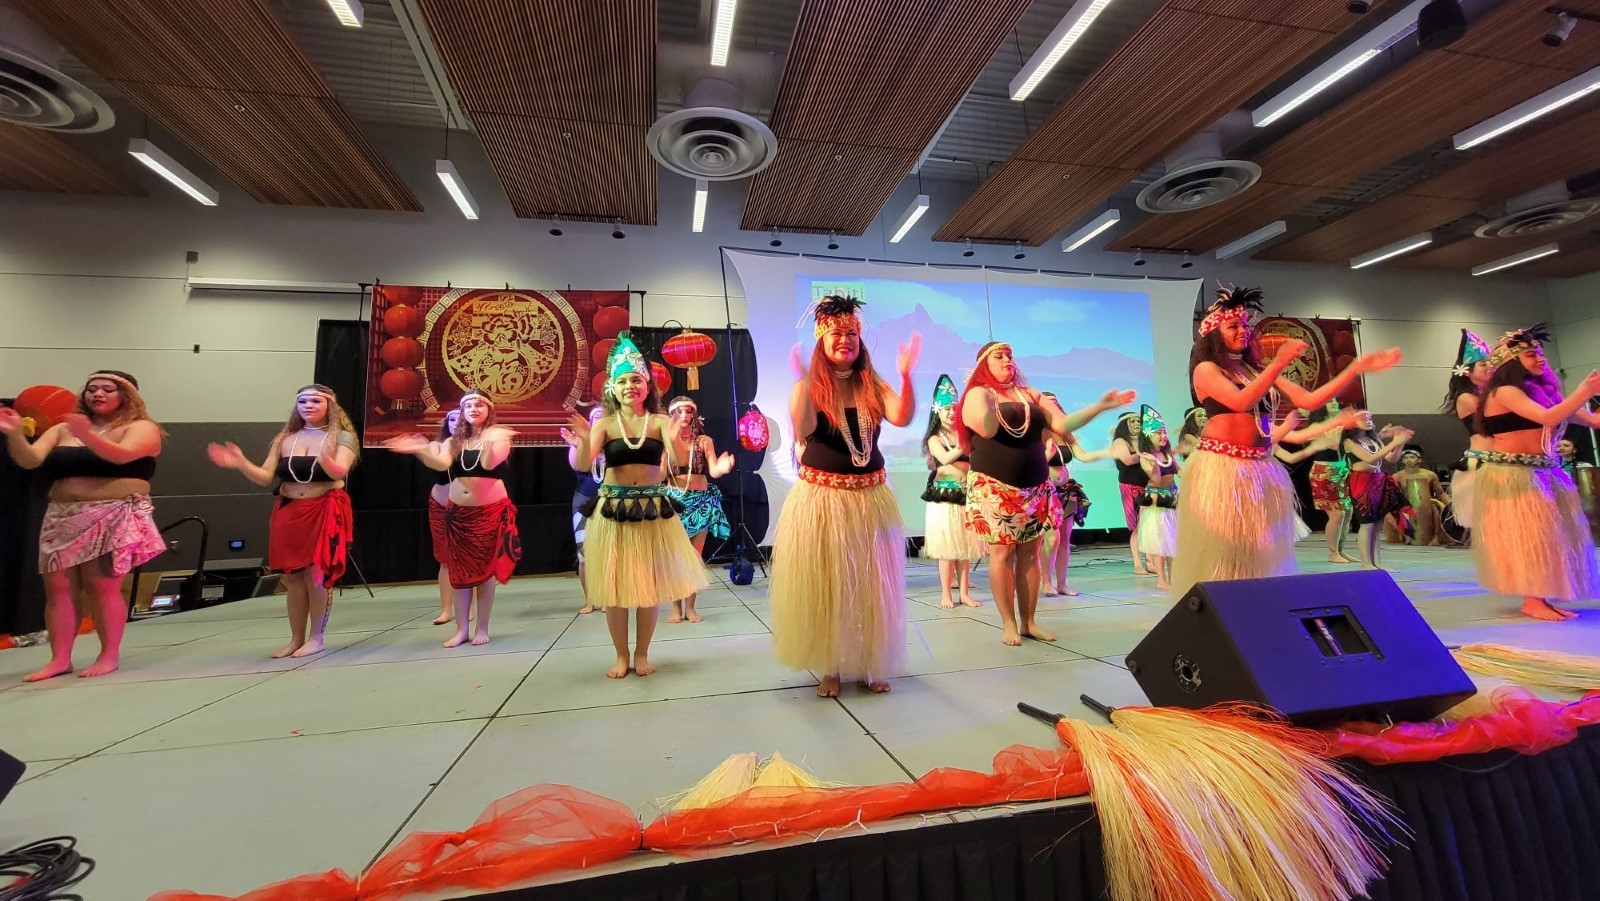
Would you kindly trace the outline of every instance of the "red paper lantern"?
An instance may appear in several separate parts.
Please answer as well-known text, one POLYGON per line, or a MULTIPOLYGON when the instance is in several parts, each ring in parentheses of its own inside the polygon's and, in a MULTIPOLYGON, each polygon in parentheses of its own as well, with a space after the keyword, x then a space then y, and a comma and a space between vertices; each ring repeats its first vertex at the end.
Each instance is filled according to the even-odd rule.
POLYGON ((380 376, 380 391, 388 399, 397 401, 410 399, 420 394, 423 386, 423 378, 421 373, 414 369, 390 369, 380 376))
POLYGON ((652 361, 650 367, 653 382, 658 394, 665 395, 672 390, 672 376, 670 370, 660 363, 652 361))
POLYGON ((32 435, 37 436, 49 428, 61 422, 66 415, 73 413, 76 409, 78 397, 75 393, 64 387, 49 385, 27 387, 19 392, 14 401, 14 408, 22 418, 33 421, 32 435))
POLYGON ((412 369, 422 362, 424 355, 423 345, 413 337, 395 337, 387 340, 381 347, 380 356, 386 366, 398 369, 412 369))
POLYGON ((597 307, 614 307, 618 306, 626 308, 629 304, 630 296, 627 292, 602 292, 596 300, 597 307))
POLYGON ((606 307, 598 310, 593 317, 593 328, 596 335, 600 338, 614 338, 629 326, 630 314, 627 307, 606 307))
POLYGON ((598 370, 604 371, 612 348, 615 344, 615 338, 608 338, 597 342, 592 346, 591 355, 591 361, 598 370))
POLYGON ((749 410, 740 420, 738 426, 738 438, 741 446, 750 451, 761 451, 767 447, 770 436, 766 418, 753 403, 749 410))
POLYGON ((603 370, 592 377, 590 388, 590 398, 598 403, 602 398, 607 375, 603 370))
POLYGON ((383 299, 390 307, 399 306, 414 306, 422 300, 423 288, 418 286, 402 286, 380 285, 374 289, 375 297, 383 299))
POLYGON ((691 391, 699 390, 700 386, 698 368, 708 364, 716 357, 716 344, 709 336, 685 328, 677 335, 667 340, 662 349, 662 357, 668 364, 687 370, 687 389, 691 391))
POLYGON ((422 316, 415 308, 407 306, 394 306, 386 310, 383 315, 383 322, 385 330, 392 336, 411 338, 416 338, 422 333, 424 321, 422 316))

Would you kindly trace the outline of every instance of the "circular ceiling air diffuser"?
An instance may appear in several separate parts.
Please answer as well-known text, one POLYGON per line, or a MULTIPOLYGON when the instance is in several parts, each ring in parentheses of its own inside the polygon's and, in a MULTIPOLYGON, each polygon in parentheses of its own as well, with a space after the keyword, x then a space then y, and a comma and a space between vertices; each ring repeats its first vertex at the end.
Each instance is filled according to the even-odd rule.
POLYGON ((46 61, 52 46, 32 25, 10 10, 0 7, 0 121, 55 131, 85 133, 102 131, 111 127, 115 120, 113 112, 103 99, 91 90, 46 61))
POLYGON ((1140 208, 1152 213, 1169 213, 1184 212, 1209 206, 1234 197, 1253 186, 1261 177, 1261 168, 1253 162, 1242 160, 1214 160, 1194 163, 1171 170, 1141 191, 1136 202, 1140 208))
POLYGON ((1485 224, 1474 230, 1476 236, 1486 238, 1501 238, 1520 237, 1542 233, 1565 227, 1600 212, 1600 199, 1582 199, 1547 203, 1510 213, 1485 224))
POLYGON ((647 144, 652 154, 663 167, 686 176, 711 181, 735 180, 750 177, 770 165, 778 150, 776 135, 763 122, 737 109, 739 86, 717 79, 702 79, 694 84, 687 93, 684 108, 667 114, 656 121, 647 133, 647 144))

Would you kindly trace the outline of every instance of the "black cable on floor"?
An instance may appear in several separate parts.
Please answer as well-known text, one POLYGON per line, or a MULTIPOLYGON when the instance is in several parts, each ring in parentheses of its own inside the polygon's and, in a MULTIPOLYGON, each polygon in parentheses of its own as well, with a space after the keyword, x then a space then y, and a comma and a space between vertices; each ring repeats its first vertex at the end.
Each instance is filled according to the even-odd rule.
POLYGON ((76 839, 69 836, 59 836, 37 841, 0 854, 0 901, 83 901, 82 896, 64 892, 86 878, 95 868, 94 860, 76 852, 76 839))

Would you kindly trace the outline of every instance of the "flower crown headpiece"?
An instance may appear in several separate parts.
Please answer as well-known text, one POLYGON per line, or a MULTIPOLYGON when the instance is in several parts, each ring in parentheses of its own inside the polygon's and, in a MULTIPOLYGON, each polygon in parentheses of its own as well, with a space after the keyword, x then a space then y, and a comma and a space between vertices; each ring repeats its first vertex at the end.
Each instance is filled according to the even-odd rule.
POLYGON ((1456 363, 1453 369, 1453 373, 1458 376, 1467 376, 1476 363, 1490 358, 1491 350, 1485 341, 1470 330, 1463 328, 1456 363))
POLYGON ((1540 323, 1526 328, 1509 331, 1502 334, 1488 356, 1488 360, 1491 370, 1496 370, 1502 365, 1525 351, 1542 345, 1552 338, 1545 324, 1540 323))
POLYGON ((616 338, 607 358, 607 381, 614 381, 621 376, 630 372, 639 374, 649 382, 651 375, 649 369, 640 351, 632 340, 629 332, 623 331, 616 338))
POLYGON ((807 314, 814 317, 814 337, 819 340, 830 331, 836 328, 854 328, 859 334, 863 327, 863 321, 859 310, 866 305, 859 299, 844 294, 829 294, 822 297, 809 306, 802 315, 801 323, 807 314))
POLYGON ((1258 288, 1219 284, 1215 300, 1208 309, 1198 328, 1199 337, 1205 337, 1226 322, 1236 319, 1248 328, 1252 316, 1263 311, 1261 290, 1258 288))
POLYGON ((1153 436, 1166 428, 1165 423, 1158 411, 1146 404, 1141 406, 1140 415, 1140 432, 1146 436, 1153 436))
POLYGON ((958 396, 956 385, 948 374, 941 374, 936 384, 933 394, 932 409, 936 411, 943 408, 953 407, 957 400, 958 396))

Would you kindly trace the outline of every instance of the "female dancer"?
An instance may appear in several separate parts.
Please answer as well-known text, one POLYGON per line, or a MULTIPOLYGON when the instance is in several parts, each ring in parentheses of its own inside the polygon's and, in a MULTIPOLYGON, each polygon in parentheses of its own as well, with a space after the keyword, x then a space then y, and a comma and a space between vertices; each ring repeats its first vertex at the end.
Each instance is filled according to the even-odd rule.
MULTIPOLYGON (((1067 583, 1067 571, 1070 559, 1072 529, 1083 524, 1090 502, 1081 484, 1070 476, 1068 466, 1073 460, 1076 452, 1081 450, 1074 435, 1049 433, 1045 437, 1046 454, 1049 465, 1049 481, 1056 493, 1058 502, 1057 518, 1052 521, 1053 528, 1045 532, 1039 557, 1042 586, 1041 593, 1046 596, 1079 596, 1067 583)), ((1055 394, 1043 391, 1042 398, 1060 404, 1055 394)))
POLYGON ((128 616, 121 588, 124 575, 165 551, 165 543, 153 521, 149 484, 162 448, 162 429, 149 417, 133 376, 113 369, 92 373, 78 397, 76 411, 28 444, 20 415, 9 407, 0 408, 0 425, 10 457, 22 468, 39 470, 51 488, 39 538, 40 569, 47 593, 46 618, 52 655, 47 665, 24 678, 28 682, 40 681, 71 672, 73 646, 83 614, 91 615, 101 644, 100 655, 80 675, 90 678, 111 673, 119 667, 120 644, 128 616), (96 608, 91 613, 77 608, 90 595, 96 608))
POLYGON ((1144 404, 1140 413, 1140 463, 1148 479, 1147 487, 1140 497, 1139 550, 1149 559, 1158 579, 1157 588, 1170 589, 1171 559, 1176 550, 1178 489, 1176 484, 1179 468, 1164 421, 1154 408, 1144 404))
POLYGON ((648 655, 659 605, 691 596, 708 584, 703 563, 677 519, 679 505, 664 482, 664 460, 688 460, 690 448, 678 423, 663 414, 645 360, 626 331, 617 337, 607 362, 608 382, 602 398, 607 415, 591 427, 584 417, 574 414, 562 435, 569 445, 568 464, 579 473, 590 469, 597 453, 603 453, 607 463, 585 534, 585 589, 587 602, 604 609, 617 660, 605 676, 619 680, 631 671, 645 677, 657 671, 648 655), (636 610, 636 645, 629 655, 629 609, 636 610))
MULTIPOLYGON (((433 555, 439 566, 437 576, 441 607, 439 616, 432 622, 436 625, 448 624, 453 618, 453 592, 450 586, 448 572, 448 533, 446 527, 446 511, 449 498, 450 478, 448 472, 430 470, 433 474, 434 483, 430 490, 428 505, 428 517, 433 555)), ((438 434, 431 448, 434 453, 441 453, 443 444, 449 439, 459 418, 459 409, 449 411, 441 423, 438 434)))
POLYGON ((1202 432, 1208 420, 1208 416, 1204 408, 1196 406, 1188 409, 1185 413, 1184 420, 1179 433, 1179 440, 1176 450, 1180 463, 1186 460, 1198 447, 1202 432))
MULTIPOLYGON (((1352 503, 1349 484, 1350 465, 1342 451, 1344 444, 1343 429, 1333 428, 1306 446, 1313 461, 1309 477, 1313 502, 1316 509, 1325 513, 1327 518, 1324 530, 1329 562, 1339 564, 1351 564, 1358 561, 1343 554, 1342 549, 1352 503)), ((1340 408, 1337 400, 1333 400, 1311 413, 1311 423, 1323 423, 1339 414, 1340 408)))
POLYGON ((1370 411, 1359 411, 1355 428, 1346 432, 1342 446, 1349 469, 1348 483, 1351 502, 1352 521, 1359 524, 1358 539, 1363 567, 1371 569, 1381 569, 1378 560, 1382 524, 1387 516, 1404 508, 1406 498, 1397 483, 1384 471, 1383 464, 1396 460, 1414 433, 1404 428, 1387 427, 1380 437, 1375 431, 1370 411))
POLYGON ((344 490, 345 481, 358 456, 359 439, 331 389, 315 384, 301 388, 285 426, 273 440, 262 464, 256 467, 233 442, 208 444, 208 457, 218 467, 236 470, 253 483, 266 487, 276 480, 278 499, 273 507, 269 527, 268 567, 285 575, 291 641, 273 653, 272 657, 306 657, 322 652, 331 606, 329 590, 343 574, 354 523, 349 495, 344 490))
POLYGON ((1148 482, 1138 455, 1139 414, 1135 411, 1122 414, 1111 434, 1112 440, 1109 446, 1097 451, 1087 451, 1079 454, 1079 459, 1088 462, 1110 457, 1116 465, 1125 523, 1130 533, 1129 546, 1135 575, 1150 575, 1155 574, 1141 555, 1138 537, 1140 496, 1148 482))
POLYGON ((487 644, 496 584, 508 583, 521 556, 516 506, 510 499, 504 483, 510 472, 511 430, 497 426, 493 402, 485 393, 470 389, 458 402, 459 417, 450 438, 436 447, 420 435, 391 439, 386 445, 396 451, 415 455, 427 466, 450 476, 448 503, 445 512, 448 579, 455 592, 454 615, 459 629, 443 646, 452 649, 470 641, 474 645, 487 644))
POLYGON ((1058 505, 1054 489, 1049 482, 1043 432, 1065 435, 1082 427, 1099 414, 1133 401, 1134 392, 1110 391, 1096 404, 1070 414, 1026 385, 1016 367, 1010 344, 992 341, 980 348, 975 367, 961 400, 957 431, 963 450, 971 455, 972 469, 968 476, 968 525, 991 548, 990 581, 1003 624, 1002 643, 1018 647, 1024 634, 1042 641, 1055 641, 1055 636, 1041 628, 1035 619, 1040 579, 1037 562, 1039 537, 1050 528, 1058 505))
POLYGON ((1184 489, 1179 498, 1179 538, 1172 579, 1173 592, 1183 594, 1198 581, 1289 575, 1297 571, 1292 551, 1296 535, 1296 496, 1286 470, 1268 457, 1275 439, 1304 443, 1334 427, 1347 425, 1350 418, 1334 418, 1319 426, 1278 434, 1271 424, 1280 391, 1299 409, 1316 409, 1334 398, 1358 375, 1390 368, 1401 359, 1398 348, 1362 356, 1321 387, 1309 392, 1280 375, 1306 348, 1305 342, 1287 340, 1270 362, 1263 365, 1250 321, 1252 312, 1261 309, 1259 289, 1223 287, 1200 325, 1190 359, 1191 391, 1210 416, 1198 447, 1184 466, 1184 489))
POLYGON ((1600 372, 1590 372, 1572 393, 1562 398, 1558 381, 1544 357, 1541 345, 1548 337, 1542 325, 1503 334, 1488 359, 1494 372, 1484 390, 1476 421, 1479 433, 1492 439, 1489 450, 1482 452, 1474 488, 1477 493, 1473 551, 1479 583, 1492 592, 1525 596, 1521 612, 1536 619, 1557 621, 1576 617, 1576 613, 1553 606, 1552 600, 1583 600, 1600 596, 1600 576, 1593 539, 1573 481, 1563 470, 1553 448, 1564 424, 1600 391, 1600 372))
MULTIPOLYGON (((722 504, 722 493, 709 479, 720 478, 733 470, 734 458, 730 453, 717 454, 713 441, 704 431, 697 405, 690 397, 678 396, 668 404, 668 414, 676 423, 688 447, 687 462, 674 465, 670 482, 676 500, 683 506, 681 521, 696 554, 701 555, 708 535, 725 540, 731 532, 722 504)), ((673 611, 667 622, 678 623, 685 619, 692 624, 703 620, 695 609, 696 594, 673 602, 673 611)))
POLYGON ((1458 525, 1468 529, 1472 528, 1475 516, 1475 493, 1473 489, 1481 453, 1490 449, 1493 439, 1478 433, 1475 423, 1483 390, 1494 372, 1489 363, 1490 349, 1484 340, 1467 329, 1461 329, 1462 334, 1457 356, 1441 411, 1453 413, 1462 423, 1469 435, 1469 446, 1463 458, 1465 468, 1452 475, 1450 490, 1453 516, 1458 525))
MULTIPOLYGON (((594 605, 588 600, 587 593, 585 551, 586 529, 590 513, 596 504, 600 485, 602 483, 605 463, 603 454, 598 454, 589 470, 579 473, 572 503, 572 521, 577 563, 577 572, 581 589, 584 593, 584 602, 578 611, 581 616, 594 612, 594 605)), ((596 404, 590 409, 587 419, 591 429, 605 413, 603 404, 596 404)))
POLYGON ((809 372, 791 390, 790 414, 796 440, 803 443, 798 482, 785 500, 778 523, 771 585, 774 643, 781 664, 821 674, 818 697, 838 696, 841 678, 857 677, 870 692, 889 692, 887 677, 903 669, 905 654, 905 534, 898 508, 888 485, 878 438, 883 421, 902 427, 909 424, 916 410, 911 375, 921 345, 916 333, 898 351, 899 392, 879 377, 861 340, 860 302, 853 298, 829 294, 814 306, 815 343, 809 372))
POLYGON ((941 590, 941 607, 953 610, 952 585, 957 583, 960 604, 971 607, 981 606, 970 594, 971 565, 982 557, 983 546, 965 524, 966 475, 970 468, 970 459, 961 449, 952 426, 957 395, 953 379, 942 373, 937 382, 924 441, 925 457, 930 474, 922 499, 926 502, 924 551, 929 558, 938 561, 941 590))

